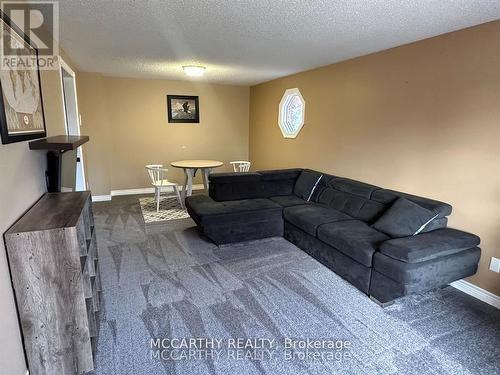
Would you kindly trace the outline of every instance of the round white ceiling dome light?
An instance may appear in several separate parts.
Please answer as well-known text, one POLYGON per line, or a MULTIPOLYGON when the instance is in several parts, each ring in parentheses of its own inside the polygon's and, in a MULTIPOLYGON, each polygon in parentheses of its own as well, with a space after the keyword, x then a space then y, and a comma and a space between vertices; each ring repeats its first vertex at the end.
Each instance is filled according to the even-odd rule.
POLYGON ((202 76, 205 73, 206 67, 202 66, 189 65, 187 66, 183 66, 182 68, 185 73, 187 76, 198 77, 202 76))

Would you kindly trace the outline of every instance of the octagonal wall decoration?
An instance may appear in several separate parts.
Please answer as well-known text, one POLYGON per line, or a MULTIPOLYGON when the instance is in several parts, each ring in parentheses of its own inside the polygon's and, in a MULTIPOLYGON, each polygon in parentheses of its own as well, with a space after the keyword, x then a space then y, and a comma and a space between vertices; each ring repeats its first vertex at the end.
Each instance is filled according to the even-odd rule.
POLYGON ((305 102, 298 88, 286 89, 279 106, 279 112, 278 123, 284 138, 296 138, 304 124, 305 112, 305 102))

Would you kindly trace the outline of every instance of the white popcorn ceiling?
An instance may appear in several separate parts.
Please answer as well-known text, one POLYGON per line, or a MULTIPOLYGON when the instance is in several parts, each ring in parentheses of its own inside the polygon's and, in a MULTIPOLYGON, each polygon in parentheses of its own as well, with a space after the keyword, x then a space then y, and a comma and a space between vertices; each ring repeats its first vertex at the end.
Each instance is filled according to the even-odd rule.
POLYGON ((253 84, 416 41, 452 31, 495 20, 500 18, 500 0, 260 0, 238 1, 191 0, 181 1, 137 0, 61 0, 60 5, 60 44, 80 70, 114 76, 177 79, 188 79, 181 69, 181 65, 198 64, 208 67, 204 77, 191 80, 231 84, 253 84))

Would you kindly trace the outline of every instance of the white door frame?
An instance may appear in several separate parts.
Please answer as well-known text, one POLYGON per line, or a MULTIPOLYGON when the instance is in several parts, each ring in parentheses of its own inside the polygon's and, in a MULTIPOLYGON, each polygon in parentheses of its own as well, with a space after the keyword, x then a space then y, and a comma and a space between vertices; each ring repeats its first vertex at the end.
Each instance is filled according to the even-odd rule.
MULTIPOLYGON (((73 93, 75 100, 75 105, 77 124, 77 131, 80 136, 80 131, 81 121, 80 114, 78 106, 78 102, 76 84, 76 74, 71 68, 64 60, 61 56, 57 56, 59 57, 59 71, 60 79, 61 91, 63 106, 63 113, 64 117, 65 127, 66 134, 69 134, 68 121, 66 110, 66 99, 64 95, 65 91, 63 78, 64 80, 63 70, 73 78, 73 93)), ((84 188, 87 190, 88 188, 85 171, 85 167, 83 155, 83 149, 80 145, 78 156, 80 157, 80 161, 84 188)))

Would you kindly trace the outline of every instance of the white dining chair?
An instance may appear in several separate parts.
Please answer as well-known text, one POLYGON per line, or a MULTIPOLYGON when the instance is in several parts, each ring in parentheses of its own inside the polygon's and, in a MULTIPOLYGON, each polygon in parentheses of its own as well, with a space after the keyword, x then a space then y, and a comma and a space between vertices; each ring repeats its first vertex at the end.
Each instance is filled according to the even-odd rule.
POLYGON ((233 167, 234 172, 248 172, 250 168, 251 164, 249 161, 231 161, 230 163, 233 167))
POLYGON ((148 173, 151 180, 151 184, 155 187, 155 199, 158 213, 159 209, 159 205, 161 192, 162 188, 167 187, 172 187, 178 199, 182 209, 184 209, 184 205, 181 198, 177 183, 174 181, 167 179, 167 175, 168 169, 164 168, 162 164, 153 164, 145 166, 148 173))

